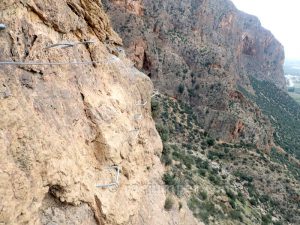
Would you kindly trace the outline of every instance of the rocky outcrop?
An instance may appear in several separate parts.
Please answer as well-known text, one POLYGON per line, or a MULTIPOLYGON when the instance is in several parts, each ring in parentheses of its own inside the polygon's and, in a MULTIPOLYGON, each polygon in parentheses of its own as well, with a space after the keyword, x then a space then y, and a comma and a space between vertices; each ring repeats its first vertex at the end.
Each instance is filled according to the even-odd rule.
POLYGON ((272 141, 272 131, 268 121, 260 116, 259 109, 246 99, 241 100, 234 97, 230 93, 238 91, 238 87, 242 86, 251 91, 249 76, 253 76, 257 78, 272 81, 281 88, 285 87, 285 82, 282 66, 284 58, 283 47, 270 32, 264 29, 257 18, 239 11, 235 8, 231 1, 215 0, 194 0, 156 1, 145 0, 136 2, 143 11, 143 15, 128 9, 127 1, 104 1, 105 6, 112 19, 114 27, 124 40, 124 45, 130 57, 138 68, 143 70, 153 81, 156 88, 169 95, 190 103, 197 111, 202 124, 214 137, 227 141, 238 142, 242 140, 251 143, 255 143, 259 146, 269 145, 272 141), (243 129, 236 133, 236 127, 243 123, 243 129), (264 123, 256 122, 257 119, 264 123))
MULTIPOLYGON (((163 218, 159 224, 165 224, 175 216, 178 223, 187 217, 176 210, 172 214, 163 210, 165 193, 161 180, 163 169, 159 159, 162 148, 161 141, 151 116, 150 99, 153 87, 149 78, 134 68, 132 63, 126 58, 118 46, 122 41, 111 27, 109 21, 98 0, 77 0, 73 1, 63 0, 48 1, 32 0, 2 0, 1 7, 0 21, 6 25, 6 29, 0 31, 0 61, 11 62, 5 65, 0 65, 0 197, 0 224, 10 225, 23 224, 152 224, 152 217, 163 218), (108 184, 115 181, 116 171, 110 166, 116 166, 120 169, 119 186, 106 188, 96 186, 100 184, 108 184), (150 193, 152 183, 157 189, 150 193), (153 207, 153 211, 145 210, 153 207)), ((194 221, 189 224, 198 224, 194 221)))
MULTIPOLYGON (((113 19, 113 24, 125 40, 125 47, 129 48, 130 57, 134 55, 136 49, 132 47, 144 40, 147 44, 144 48, 144 53, 157 63, 166 56, 163 50, 176 54, 185 61, 191 72, 195 72, 206 66, 211 69, 223 68, 227 72, 236 72, 239 78, 243 74, 256 76, 260 78, 270 80, 281 87, 285 86, 282 68, 284 57, 283 47, 274 37, 270 32, 263 28, 257 18, 242 12, 238 11, 230 1, 210 0, 195 1, 191 0, 179 1, 153 1, 146 0, 142 1, 135 1, 141 11, 143 8, 143 14, 130 10, 131 1, 104 1, 109 13, 113 19), (210 64, 208 65, 199 64, 197 62, 210 64), (155 57, 155 53, 162 57, 155 57), (227 65, 230 61, 231 65, 227 65)), ((158 76, 160 71, 153 71, 157 68, 151 68, 154 75, 158 76)), ((135 60, 138 65, 142 63, 135 60)))

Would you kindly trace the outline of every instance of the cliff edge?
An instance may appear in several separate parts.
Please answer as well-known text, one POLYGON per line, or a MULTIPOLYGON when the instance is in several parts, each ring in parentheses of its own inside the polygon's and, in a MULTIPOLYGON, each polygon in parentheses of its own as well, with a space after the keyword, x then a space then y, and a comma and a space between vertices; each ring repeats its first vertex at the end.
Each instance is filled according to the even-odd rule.
POLYGON ((164 190, 159 191, 162 169, 159 159, 162 147, 161 141, 151 116, 150 99, 153 87, 149 78, 134 68, 132 63, 120 51, 121 39, 113 30, 101 4, 95 0, 79 0, 73 1, 57 0, 53 1, 31 0, 2 0, 0 8, 0 22, 6 25, 6 29, 0 31, 0 108, 0 224, 138 224, 144 216, 151 217, 151 213, 140 211, 142 205, 152 206, 146 199, 150 183, 157 184, 156 205, 157 210, 163 209, 165 194, 164 190), (105 185, 113 183, 111 187, 105 185))

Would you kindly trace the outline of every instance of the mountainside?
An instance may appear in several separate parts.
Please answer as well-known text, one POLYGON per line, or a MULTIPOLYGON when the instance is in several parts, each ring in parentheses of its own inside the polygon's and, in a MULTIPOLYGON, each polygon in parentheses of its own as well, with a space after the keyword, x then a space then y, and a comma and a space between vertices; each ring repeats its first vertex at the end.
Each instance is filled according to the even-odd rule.
POLYGON ((0 224, 9 225, 83 225, 192 225, 215 224, 221 225, 250 224, 299 224, 300 177, 299 150, 299 107, 286 93, 282 66, 284 58, 283 46, 268 31, 262 28, 257 18, 238 11, 230 1, 222 0, 71 0, 2 0, 0 9, 0 224))
POLYGON ((255 95, 248 92, 244 89, 240 87, 241 92, 250 99, 258 105, 262 110, 270 119, 272 124, 275 129, 274 138, 277 144, 283 148, 287 152, 295 155, 299 160, 300 158, 300 107, 288 94, 277 89, 277 87, 272 83, 268 81, 261 81, 256 79, 252 77, 250 78, 252 86, 255 91, 255 95))
POLYGON ((259 20, 255 17, 248 15, 237 10, 230 1, 210 0, 199 1, 195 0, 155 1, 146 0, 142 1, 104 1, 107 11, 111 16, 114 27, 124 40, 124 45, 131 59, 135 62, 137 67, 143 70, 153 80, 155 87, 164 93, 190 103, 198 113, 201 123, 213 137, 228 141, 244 141, 262 146, 270 145, 272 133, 267 122, 257 123, 250 118, 260 117, 260 111, 256 109, 245 99, 239 99, 240 94, 236 92, 238 84, 250 87, 249 75, 274 82, 280 88, 285 88, 285 80, 282 67, 284 56, 283 47, 270 32, 261 27, 259 20), (232 110, 232 105, 236 105, 237 109, 232 110), (239 126, 243 129, 237 132, 239 126))
POLYGON ((179 197, 182 202, 186 201, 194 216, 207 224, 220 224, 224 225, 231 224, 277 224, 299 224, 299 196, 300 187, 299 183, 300 173, 299 163, 290 159, 284 153, 273 147, 270 153, 251 144, 242 143, 237 144, 227 143, 213 139, 200 125, 194 112, 188 105, 169 97, 161 96, 155 98, 152 103, 153 114, 163 141, 164 148, 161 160, 167 169, 164 175, 163 180, 171 194, 179 197))
POLYGON ((270 32, 264 29, 257 18, 239 11, 234 6, 231 1, 212 0, 156 1, 145 0, 131 1, 110 1, 104 0, 104 4, 115 29, 123 39, 125 48, 130 58, 135 62, 135 66, 145 72, 152 80, 160 95, 152 105, 158 129, 164 142, 163 154, 161 159, 167 170, 163 179, 172 194, 187 202, 195 217, 208 224, 299 224, 299 218, 299 143, 299 106, 286 93, 286 83, 283 70, 284 54, 283 47, 270 32), (292 180, 285 180, 285 176, 292 180))

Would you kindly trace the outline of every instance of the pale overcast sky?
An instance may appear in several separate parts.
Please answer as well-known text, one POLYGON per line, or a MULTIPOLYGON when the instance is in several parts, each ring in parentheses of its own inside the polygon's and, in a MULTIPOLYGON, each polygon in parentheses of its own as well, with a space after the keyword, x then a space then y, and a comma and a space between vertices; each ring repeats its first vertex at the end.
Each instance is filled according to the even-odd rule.
POLYGON ((232 0, 238 9, 239 9, 250 14, 256 15, 260 20, 263 26, 272 32, 279 41, 284 45, 285 49, 286 59, 300 59, 300 0, 232 0))

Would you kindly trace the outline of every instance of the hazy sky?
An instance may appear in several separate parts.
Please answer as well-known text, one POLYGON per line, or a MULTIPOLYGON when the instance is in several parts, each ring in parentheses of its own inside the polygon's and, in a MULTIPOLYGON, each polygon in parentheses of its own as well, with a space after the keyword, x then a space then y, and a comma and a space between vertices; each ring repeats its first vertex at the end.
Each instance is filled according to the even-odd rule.
POLYGON ((256 15, 260 20, 263 26, 272 32, 279 41, 284 45, 285 49, 286 59, 300 59, 300 0, 232 0, 237 8, 250 14, 256 15))

